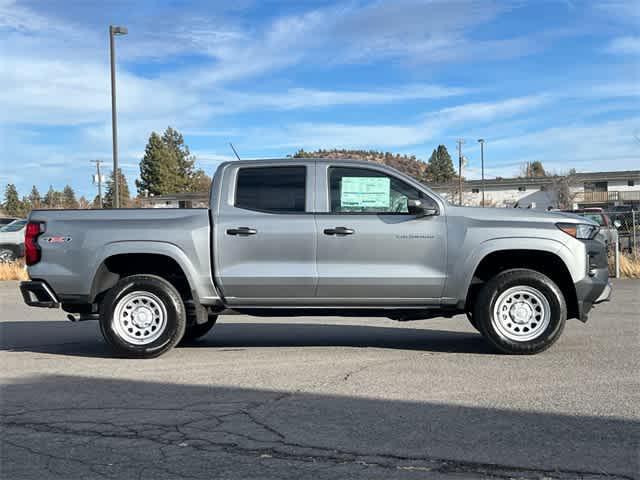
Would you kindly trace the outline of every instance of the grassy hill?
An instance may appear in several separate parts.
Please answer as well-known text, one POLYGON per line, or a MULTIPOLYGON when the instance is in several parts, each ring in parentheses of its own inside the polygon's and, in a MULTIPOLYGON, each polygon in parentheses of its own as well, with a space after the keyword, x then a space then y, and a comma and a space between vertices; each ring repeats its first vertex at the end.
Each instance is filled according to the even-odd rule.
POLYGON ((394 154, 387 152, 382 152, 371 150, 367 151, 363 150, 352 150, 340 149, 326 150, 320 149, 320 150, 309 152, 300 150, 293 155, 294 158, 318 158, 341 159, 352 159, 369 161, 390 166, 423 182, 428 182, 428 167, 427 163, 413 156, 394 154))

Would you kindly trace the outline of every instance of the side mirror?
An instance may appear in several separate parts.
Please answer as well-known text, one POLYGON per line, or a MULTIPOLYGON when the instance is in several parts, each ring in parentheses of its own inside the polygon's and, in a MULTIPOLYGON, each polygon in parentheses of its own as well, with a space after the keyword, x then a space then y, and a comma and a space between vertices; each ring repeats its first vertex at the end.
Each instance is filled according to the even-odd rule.
POLYGON ((437 215, 438 210, 434 208, 428 208, 419 200, 409 199, 407 203, 408 213, 417 217, 421 217, 432 216, 437 215))
POLYGON ((619 229, 622 225, 623 224, 619 221, 621 220, 615 220, 613 223, 616 229, 619 229))

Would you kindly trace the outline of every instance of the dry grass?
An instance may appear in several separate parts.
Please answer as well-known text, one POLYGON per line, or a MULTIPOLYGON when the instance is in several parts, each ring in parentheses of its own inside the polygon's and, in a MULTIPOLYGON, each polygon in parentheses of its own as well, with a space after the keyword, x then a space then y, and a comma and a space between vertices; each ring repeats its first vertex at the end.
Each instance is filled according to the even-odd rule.
POLYGON ((621 277, 633 278, 640 279, 640 257, 636 257, 629 255, 624 254, 620 256, 620 273, 621 277))
POLYGON ((0 281, 11 280, 28 280, 28 276, 23 261, 19 260, 20 261, 5 263, 0 263, 0 281))

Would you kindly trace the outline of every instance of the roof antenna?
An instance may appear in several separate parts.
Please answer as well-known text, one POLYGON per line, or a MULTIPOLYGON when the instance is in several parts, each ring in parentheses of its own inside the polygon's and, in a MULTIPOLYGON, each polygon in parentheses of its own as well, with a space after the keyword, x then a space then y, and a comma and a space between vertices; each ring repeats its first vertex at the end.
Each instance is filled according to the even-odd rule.
POLYGON ((236 150, 234 146, 230 141, 229 144, 235 155, 238 160, 240 161, 241 159, 236 150))

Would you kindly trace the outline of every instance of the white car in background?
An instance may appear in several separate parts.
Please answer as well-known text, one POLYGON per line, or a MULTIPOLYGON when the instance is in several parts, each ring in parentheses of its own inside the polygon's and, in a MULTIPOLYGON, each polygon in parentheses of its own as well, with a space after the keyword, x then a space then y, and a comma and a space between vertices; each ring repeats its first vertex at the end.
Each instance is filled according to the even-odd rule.
POLYGON ((18 219, 0 228, 0 263, 13 261, 23 256, 24 256, 24 246, 25 228, 28 220, 18 219))

